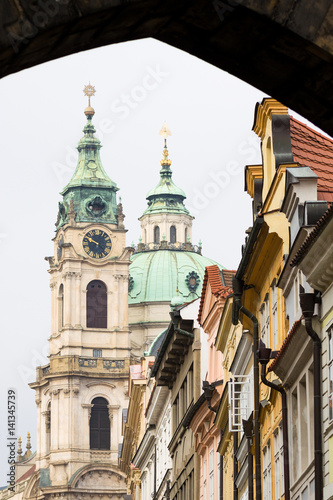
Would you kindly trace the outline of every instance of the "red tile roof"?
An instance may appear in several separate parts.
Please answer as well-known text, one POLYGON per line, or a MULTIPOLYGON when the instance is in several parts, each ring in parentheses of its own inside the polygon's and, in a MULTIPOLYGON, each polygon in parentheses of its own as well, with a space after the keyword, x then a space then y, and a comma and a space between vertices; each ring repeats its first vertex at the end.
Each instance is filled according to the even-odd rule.
POLYGON ((290 263, 292 267, 296 266, 300 262, 311 246, 316 239, 325 228, 328 223, 329 223, 333 216, 333 205, 332 203, 329 209, 328 209, 317 223, 312 231, 308 235, 290 263))
POLYGON ((229 270, 223 269, 222 271, 222 275, 224 283, 224 285, 230 288, 232 288, 232 277, 235 275, 236 271, 234 270, 229 270))
POLYGON ((302 166, 308 166, 317 174, 318 178, 317 190, 318 194, 318 200, 324 200, 330 203, 333 202, 333 140, 311 129, 311 128, 290 116, 290 131, 292 151, 295 162, 302 166))
POLYGON ((211 288, 212 294, 218 297, 220 296, 224 298, 233 293, 231 286, 232 282, 232 276, 237 272, 230 270, 223 270, 221 275, 221 271, 217 265, 213 265, 205 267, 205 273, 204 277, 199 309, 198 321, 201 326, 201 320, 204 301, 205 296, 208 282, 209 281, 211 288))
POLYGON ((274 371, 274 369, 285 352, 294 335, 297 330, 299 325, 300 325, 302 318, 299 318, 301 319, 295 321, 287 336, 283 342, 281 347, 277 355, 267 369, 267 372, 274 371))
POLYGON ((36 466, 37 465, 33 465, 30 469, 25 472, 20 478, 18 478, 17 482, 19 482, 23 481, 27 479, 35 472, 36 466))

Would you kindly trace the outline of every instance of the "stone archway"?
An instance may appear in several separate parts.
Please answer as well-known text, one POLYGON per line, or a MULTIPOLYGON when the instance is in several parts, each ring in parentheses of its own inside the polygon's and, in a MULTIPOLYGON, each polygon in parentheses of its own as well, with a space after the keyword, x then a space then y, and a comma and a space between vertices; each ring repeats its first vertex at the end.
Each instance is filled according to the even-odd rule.
POLYGON ((331 112, 333 101, 333 38, 332 34, 333 10, 331 3, 292 0, 267 2, 259 0, 191 0, 163 2, 159 0, 102 0, 98 2, 82 0, 41 0, 33 2, 28 0, 9 0, 1 6, 2 27, 0 34, 0 78, 28 67, 80 51, 123 41, 152 37, 192 54, 227 71, 279 100, 333 135, 333 116, 331 112))

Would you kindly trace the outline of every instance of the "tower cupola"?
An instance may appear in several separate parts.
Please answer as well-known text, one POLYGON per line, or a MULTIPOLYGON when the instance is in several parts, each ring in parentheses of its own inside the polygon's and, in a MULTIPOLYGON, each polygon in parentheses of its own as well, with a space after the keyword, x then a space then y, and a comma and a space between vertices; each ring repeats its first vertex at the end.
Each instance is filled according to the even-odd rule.
POLYGON ((171 162, 167 146, 167 138, 171 133, 165 122, 160 132, 164 139, 163 157, 161 161, 160 179, 156 187, 150 190, 147 195, 148 206, 139 220, 141 223, 141 236, 143 245, 158 244, 163 241, 167 244, 185 244, 191 242, 192 222, 193 218, 184 204, 186 197, 185 192, 174 184, 172 177, 171 162))
POLYGON ((95 94, 95 88, 89 84, 84 88, 84 92, 89 100, 84 112, 87 118, 86 124, 83 130, 84 135, 80 140, 77 147, 79 153, 77 167, 70 181, 62 191, 63 201, 59 203, 59 210, 57 224, 58 228, 70 221, 71 212, 75 211, 75 222, 96 222, 117 224, 117 212, 116 193, 118 190, 116 183, 112 181, 105 171, 102 164, 99 152, 102 146, 100 140, 94 135, 96 131, 92 121, 95 112, 90 103, 90 97, 95 94))

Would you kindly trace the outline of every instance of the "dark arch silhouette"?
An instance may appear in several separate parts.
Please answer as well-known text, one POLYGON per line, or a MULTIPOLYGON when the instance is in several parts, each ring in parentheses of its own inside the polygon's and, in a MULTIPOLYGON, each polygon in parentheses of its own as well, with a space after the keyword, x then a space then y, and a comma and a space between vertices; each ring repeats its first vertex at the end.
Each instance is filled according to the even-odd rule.
POLYGON ((285 104, 333 135, 333 115, 331 111, 333 103, 333 44, 331 40, 330 17, 330 3, 288 0, 278 3, 259 0, 192 0, 162 2, 158 0, 139 0, 91 2, 66 0, 40 2, 38 10, 33 2, 9 0, 3 5, 1 14, 2 32, 0 39, 0 77, 4 76, 41 63, 80 51, 120 42, 151 37, 192 54, 238 77, 285 104))

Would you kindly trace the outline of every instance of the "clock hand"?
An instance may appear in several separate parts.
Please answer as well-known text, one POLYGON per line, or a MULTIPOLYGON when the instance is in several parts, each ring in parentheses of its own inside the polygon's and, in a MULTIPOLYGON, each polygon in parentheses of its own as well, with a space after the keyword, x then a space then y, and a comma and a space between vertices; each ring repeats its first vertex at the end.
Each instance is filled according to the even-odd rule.
POLYGON ((100 244, 92 239, 93 238, 88 237, 89 242, 93 242, 94 244, 98 245, 100 244))

